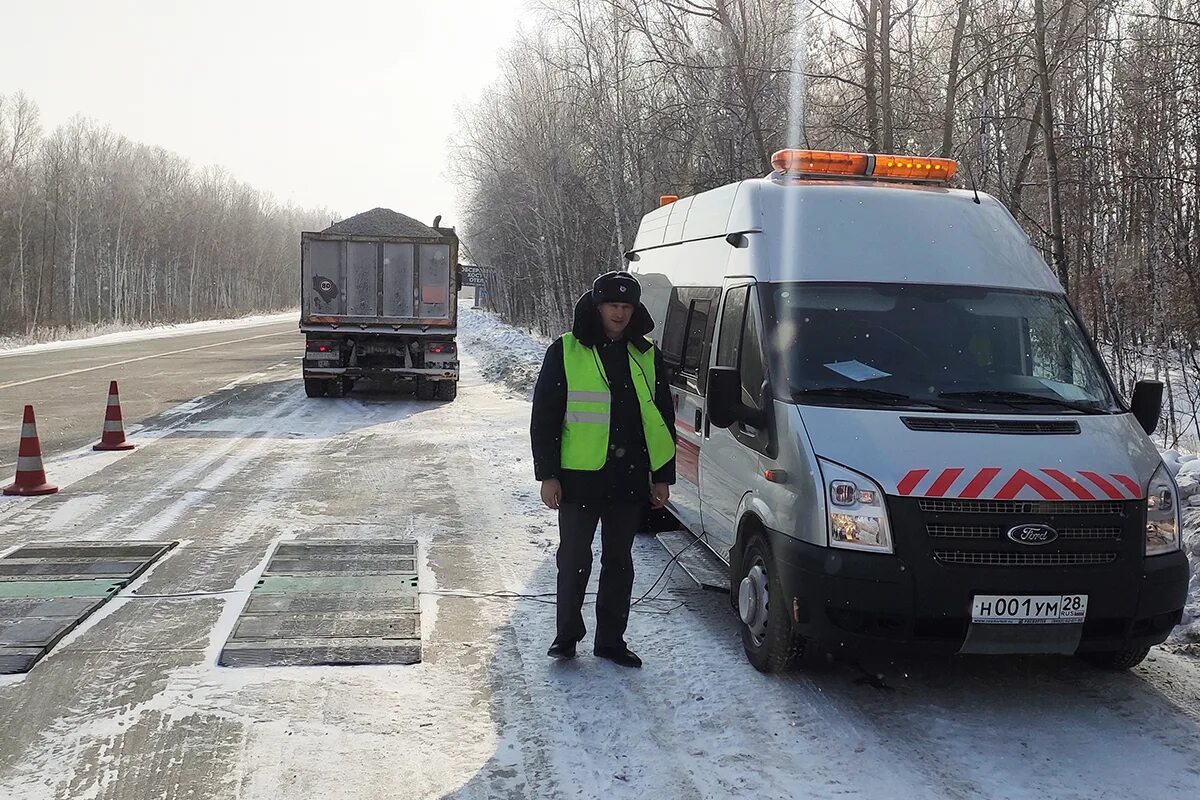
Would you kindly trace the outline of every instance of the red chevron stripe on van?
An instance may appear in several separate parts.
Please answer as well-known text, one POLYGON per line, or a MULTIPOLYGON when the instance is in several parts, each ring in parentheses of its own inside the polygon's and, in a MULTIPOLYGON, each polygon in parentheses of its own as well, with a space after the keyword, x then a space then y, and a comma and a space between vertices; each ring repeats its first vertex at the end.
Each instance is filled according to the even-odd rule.
POLYGON ((1003 470, 995 467, 980 468, 963 483, 964 468, 953 467, 934 472, 927 468, 911 468, 897 484, 896 491, 901 496, 916 496, 938 498, 1014 500, 1028 489, 1045 501, 1060 501, 1068 498, 1081 501, 1141 499, 1143 492, 1136 480, 1124 474, 1111 474, 1104 476, 1092 471, 1070 472, 1055 468, 1003 470), (1005 480, 996 479, 1005 473, 1005 480))

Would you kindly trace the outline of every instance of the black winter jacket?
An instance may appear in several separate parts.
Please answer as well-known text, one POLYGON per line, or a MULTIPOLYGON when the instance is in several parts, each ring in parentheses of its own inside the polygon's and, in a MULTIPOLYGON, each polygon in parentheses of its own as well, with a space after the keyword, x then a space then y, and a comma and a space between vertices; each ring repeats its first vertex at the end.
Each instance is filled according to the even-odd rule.
MULTIPOLYGON (((653 346, 644 338, 655 326, 646 308, 639 303, 621 341, 613 342, 606 337, 598 310, 587 292, 576 304, 572 332, 581 343, 597 350, 609 381, 612 399, 608 458, 600 473, 562 469, 560 461, 563 420, 566 410, 567 387, 561 338, 548 348, 534 392, 531 431, 535 478, 540 481, 558 477, 563 487, 563 502, 577 504, 604 502, 644 502, 649 498, 650 483, 675 484, 675 459, 652 474, 638 403, 631 376, 627 347, 630 342, 643 352, 653 346)), ((674 410, 666 367, 656 347, 655 354, 655 403, 674 438, 674 410)))

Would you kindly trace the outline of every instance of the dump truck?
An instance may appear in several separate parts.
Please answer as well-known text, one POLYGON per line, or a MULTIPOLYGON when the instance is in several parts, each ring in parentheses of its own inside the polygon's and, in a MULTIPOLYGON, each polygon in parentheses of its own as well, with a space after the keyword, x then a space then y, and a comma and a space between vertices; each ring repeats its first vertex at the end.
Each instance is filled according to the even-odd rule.
POLYGON ((458 239, 453 228, 439 228, 440 216, 430 226, 386 208, 377 208, 338 222, 321 232, 301 232, 301 329, 307 342, 302 366, 305 391, 309 397, 339 397, 351 391, 357 381, 364 379, 383 385, 410 384, 419 400, 452 400, 456 397, 459 368, 456 341, 458 269, 458 239))

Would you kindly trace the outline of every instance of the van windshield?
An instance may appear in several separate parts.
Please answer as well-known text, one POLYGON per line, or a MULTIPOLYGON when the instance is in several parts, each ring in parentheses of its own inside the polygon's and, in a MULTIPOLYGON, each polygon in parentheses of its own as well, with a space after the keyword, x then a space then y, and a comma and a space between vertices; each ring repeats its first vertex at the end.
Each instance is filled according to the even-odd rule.
POLYGON ((1109 380, 1065 299, 1058 295, 972 287, 895 284, 787 283, 772 285, 767 312, 773 331, 772 340, 793 401, 800 403, 876 407, 938 408, 953 411, 1020 413, 1117 413, 1122 410, 1114 397, 1109 380))

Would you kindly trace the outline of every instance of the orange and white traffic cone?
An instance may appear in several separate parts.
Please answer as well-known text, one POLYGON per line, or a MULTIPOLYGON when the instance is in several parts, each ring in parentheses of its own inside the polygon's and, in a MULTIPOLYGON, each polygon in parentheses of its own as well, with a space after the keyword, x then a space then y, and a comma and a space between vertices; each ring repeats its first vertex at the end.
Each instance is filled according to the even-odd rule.
POLYGON ((3 488, 3 495, 31 496, 51 494, 59 491, 58 487, 48 483, 45 475, 32 404, 24 407, 24 415, 16 468, 16 474, 14 483, 3 488))
POLYGON ((108 399, 101 440, 92 449, 99 451, 120 451, 133 449, 134 445, 126 440, 124 431, 117 384, 115 380, 110 382, 108 399))

